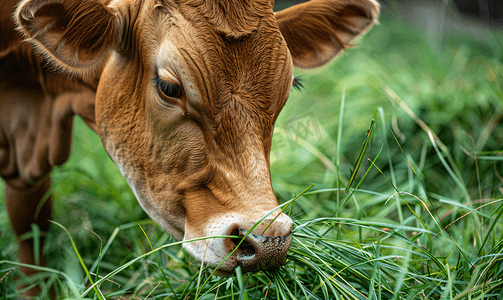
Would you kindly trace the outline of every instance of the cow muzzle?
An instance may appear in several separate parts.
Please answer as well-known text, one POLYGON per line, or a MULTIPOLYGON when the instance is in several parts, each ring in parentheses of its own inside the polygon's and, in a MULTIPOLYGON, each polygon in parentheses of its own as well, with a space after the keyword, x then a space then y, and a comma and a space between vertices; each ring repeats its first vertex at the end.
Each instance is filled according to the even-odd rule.
POLYGON ((234 251, 235 265, 241 267, 243 272, 256 272, 262 270, 270 270, 285 264, 288 252, 292 239, 292 221, 287 215, 281 213, 275 218, 268 218, 257 224, 249 223, 243 220, 235 223, 227 229, 227 234, 241 237, 239 238, 229 238, 225 243, 228 252, 234 251))
POLYGON ((248 232, 242 228, 236 229, 230 234, 239 236, 242 238, 230 238, 237 248, 237 265, 242 267, 242 272, 256 272, 262 270, 268 270, 273 269, 285 264, 288 250, 292 240, 292 234, 290 233, 284 236, 265 236, 248 232))
MULTIPOLYGON (((213 238, 185 243, 183 246, 193 257, 207 265, 218 266, 219 273, 223 275, 232 273, 236 267, 241 266, 242 271, 246 273, 277 268, 285 264, 288 250, 292 240, 292 230, 293 222, 285 213, 270 216, 258 223, 256 217, 251 217, 252 213, 247 215, 230 212, 216 216, 204 224, 205 229, 203 234, 199 234, 186 225, 184 240, 198 239, 202 237, 221 236, 235 236, 224 238, 213 238)), ((253 214, 257 216, 264 216, 265 212, 253 214)))

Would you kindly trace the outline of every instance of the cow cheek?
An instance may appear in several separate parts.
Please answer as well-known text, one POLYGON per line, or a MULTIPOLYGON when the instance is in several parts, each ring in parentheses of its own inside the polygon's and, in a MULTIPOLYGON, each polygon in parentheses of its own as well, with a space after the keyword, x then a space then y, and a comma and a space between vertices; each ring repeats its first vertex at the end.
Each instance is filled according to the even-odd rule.
POLYGON ((142 89, 135 89, 135 86, 119 73, 112 71, 116 69, 128 74, 127 64, 106 69, 102 75, 96 97, 96 118, 99 135, 106 150, 129 184, 141 206, 153 220, 169 233, 179 240, 183 237, 184 221, 185 214, 182 208, 162 199, 173 199, 172 195, 165 194, 170 191, 164 186, 166 193, 160 197, 154 197, 151 192, 149 178, 157 178, 151 175, 162 174, 163 170, 154 163, 152 142, 154 133, 149 129, 148 110, 145 94, 142 89))
POLYGON ((169 175, 168 179, 175 188, 178 181, 187 177, 188 173, 198 171, 194 169, 197 161, 204 159, 204 140, 198 126, 187 117, 185 117, 181 114, 164 109, 160 109, 154 105, 148 108, 148 124, 150 153, 148 153, 150 159, 149 166, 146 166, 147 171, 154 175, 169 175))
POLYGON ((147 177, 148 192, 148 196, 151 202, 159 214, 163 216, 166 221, 173 226, 179 229, 184 229, 186 212, 183 206, 183 197, 176 193, 175 189, 173 189, 170 182, 173 179, 168 176, 161 174, 154 177, 147 177))
POLYGON ((155 103, 148 107, 148 127, 150 139, 150 158, 148 164, 145 168, 151 199, 155 202, 158 209, 166 215, 175 216, 186 216, 186 194, 193 194, 197 188, 193 184, 199 182, 199 175, 205 172, 206 161, 204 137, 200 128, 190 117, 185 117, 181 114, 174 114, 164 108, 159 108, 155 103))

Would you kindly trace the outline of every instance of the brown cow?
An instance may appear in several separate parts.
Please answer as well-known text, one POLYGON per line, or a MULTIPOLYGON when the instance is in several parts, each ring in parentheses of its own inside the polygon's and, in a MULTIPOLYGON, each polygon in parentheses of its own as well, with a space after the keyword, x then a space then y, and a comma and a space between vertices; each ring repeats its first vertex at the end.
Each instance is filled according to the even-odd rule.
MULTIPOLYGON (((73 115, 79 115, 101 137, 103 145, 126 179, 142 207, 153 220, 174 237, 181 240, 216 235, 245 234, 253 224, 278 204, 270 182, 269 156, 274 123, 289 95, 293 81, 293 66, 308 69, 324 65, 377 22, 379 6, 374 0, 313 0, 273 14, 273 0, 115 0, 105 3, 95 0, 25 0, 16 5, 16 0, 3 0, 0 10, 0 174, 5 181, 7 209, 16 235, 25 234, 34 222, 44 231, 49 229, 48 221, 51 217, 51 200, 39 203, 50 186, 49 174, 53 166, 63 164, 70 155, 73 115)), ((267 220, 245 239, 248 243, 221 265, 222 271, 231 271, 240 264, 245 272, 275 267, 284 263, 291 238, 292 222, 288 216, 281 214, 263 234, 267 220)), ((205 264, 218 265, 236 245, 232 239, 211 239, 208 245, 205 241, 186 243, 184 248, 200 261, 205 253, 205 264)), ((34 264, 33 243, 23 239, 19 244, 21 263, 34 264)), ((30 268, 21 268, 28 275, 30 268)))

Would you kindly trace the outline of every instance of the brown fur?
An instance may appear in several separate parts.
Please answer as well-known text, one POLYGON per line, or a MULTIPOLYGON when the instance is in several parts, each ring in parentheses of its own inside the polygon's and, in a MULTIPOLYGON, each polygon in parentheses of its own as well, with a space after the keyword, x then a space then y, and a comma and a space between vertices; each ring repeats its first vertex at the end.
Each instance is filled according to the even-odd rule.
POLYGON ((122 33, 119 27, 120 20, 105 6, 98 0, 64 1, 45 0, 29 2, 25 5, 21 6, 18 12, 19 28, 24 34, 38 49, 41 55, 46 56, 46 60, 57 70, 70 71, 73 75, 86 76, 100 71, 100 67, 105 61, 113 48, 117 46, 122 33))
MULTIPOLYGON (((19 208, 36 206, 49 187, 49 174, 52 166, 64 163, 69 156, 73 115, 79 115, 99 134, 107 151, 128 181, 143 208, 162 227, 178 239, 245 231, 277 204, 270 181, 269 154, 274 123, 288 97, 292 83, 292 64, 310 69, 328 62, 355 38, 365 32, 376 20, 379 6, 371 0, 315 0, 273 15, 272 1, 162 0, 129 0, 113 1, 106 6, 95 0, 24 0, 15 8, 14 1, 8 0, 0 15, 0 172, 7 184, 7 207, 16 234, 21 235, 35 222, 45 231, 50 212, 50 202, 46 202, 40 216, 28 211, 20 213, 19 208), (178 84, 183 91, 179 98, 163 102, 155 85, 157 78, 178 84), (15 31, 10 16, 14 13, 19 30, 52 67, 47 67, 15 31)), ((292 221, 282 213, 263 235, 285 239, 281 253, 265 253, 263 258, 271 256, 286 257, 292 221)), ((216 266, 234 246, 231 240, 213 239, 205 261, 216 266)), ((32 263, 33 248, 29 241, 20 241, 21 261, 32 263)), ((185 244, 186 250, 201 260, 204 244, 196 243, 185 244)), ((230 272, 239 262, 239 255, 234 255, 220 267, 230 272)), ((256 270, 261 258, 257 255, 257 261, 242 262, 250 270, 256 270)), ((261 234, 267 223, 257 226, 255 233, 261 234)))
POLYGON ((364 33, 377 22, 378 6, 376 2, 347 0, 336 1, 324 0, 312 0, 312 1, 297 5, 276 13, 276 17, 281 31, 288 45, 296 45, 290 49, 295 64, 300 67, 307 68, 319 67, 329 61, 342 50, 352 46, 351 42, 364 33))
POLYGON ((228 37, 237 38, 250 33, 258 29, 260 20, 265 17, 272 14, 272 9, 273 1, 269 0, 258 0, 260 1, 248 0, 208 1, 202 0, 183 0, 176 1, 183 11, 185 6, 192 8, 195 15, 201 16, 221 34, 228 37))

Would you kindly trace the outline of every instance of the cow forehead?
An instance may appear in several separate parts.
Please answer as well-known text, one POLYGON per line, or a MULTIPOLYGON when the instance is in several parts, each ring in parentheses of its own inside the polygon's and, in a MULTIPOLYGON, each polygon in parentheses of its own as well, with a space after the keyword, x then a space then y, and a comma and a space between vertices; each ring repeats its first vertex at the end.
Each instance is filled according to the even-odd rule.
POLYGON ((190 21, 196 21, 201 17, 223 35, 230 37, 239 37, 250 33, 258 28, 260 20, 273 14, 272 10, 273 0, 175 0, 182 14, 190 21))
MULTIPOLYGON (((188 48, 196 48, 202 54, 207 54, 206 60, 216 65, 229 64, 248 63, 247 69, 253 68, 254 62, 272 63, 266 59, 277 60, 281 64, 281 58, 286 59, 287 48, 278 27, 273 13, 271 0, 264 1, 232 0, 177 0, 178 6, 165 6, 165 18, 151 18, 158 21, 150 25, 157 28, 158 40, 162 42, 168 40, 178 46, 184 46, 188 48)), ((153 31, 149 30, 146 35, 153 31)))
MULTIPOLYGON (((245 101, 261 98, 261 101, 247 101, 251 104, 267 106, 270 102, 282 97, 278 93, 278 89, 288 90, 292 69, 288 49, 278 28, 271 8, 262 15, 251 12, 243 12, 245 20, 252 20, 248 29, 239 31, 239 22, 217 21, 208 17, 207 5, 216 1, 179 1, 185 3, 177 8, 168 9, 167 17, 158 21, 163 23, 155 26, 162 29, 158 31, 160 44, 157 48, 156 68, 165 69, 181 79, 193 84, 199 88, 190 92, 194 98, 205 99, 212 108, 217 109, 222 105, 234 99, 245 101), (252 17, 247 18, 249 13, 252 17)), ((257 107, 262 111, 266 112, 265 107, 257 107)))

